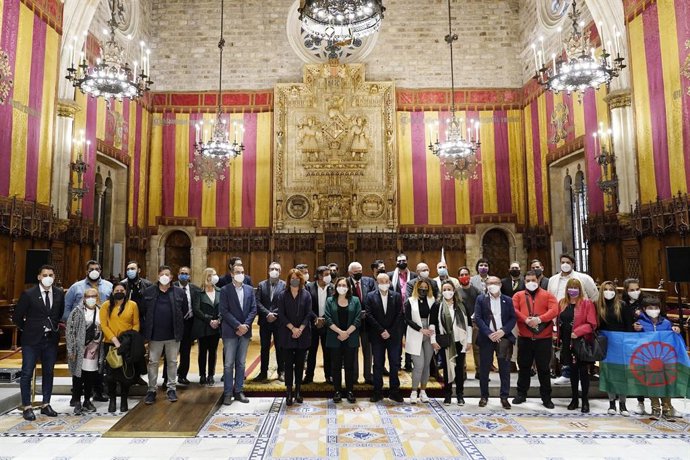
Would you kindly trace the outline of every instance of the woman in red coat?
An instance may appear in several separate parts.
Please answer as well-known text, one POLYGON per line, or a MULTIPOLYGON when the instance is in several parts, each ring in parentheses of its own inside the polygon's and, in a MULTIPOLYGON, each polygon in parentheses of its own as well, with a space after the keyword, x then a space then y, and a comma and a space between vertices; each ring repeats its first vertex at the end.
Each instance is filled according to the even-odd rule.
POLYGON ((588 395, 589 387, 589 363, 579 361, 573 351, 573 339, 583 338, 590 343, 594 340, 593 334, 597 327, 597 318, 596 307, 589 299, 585 298, 582 285, 578 279, 572 278, 566 283, 566 296, 559 302, 559 314, 558 319, 559 335, 561 342, 561 363, 571 363, 571 382, 572 398, 567 410, 573 410, 579 408, 578 389, 578 382, 581 386, 582 413, 589 413, 588 395))

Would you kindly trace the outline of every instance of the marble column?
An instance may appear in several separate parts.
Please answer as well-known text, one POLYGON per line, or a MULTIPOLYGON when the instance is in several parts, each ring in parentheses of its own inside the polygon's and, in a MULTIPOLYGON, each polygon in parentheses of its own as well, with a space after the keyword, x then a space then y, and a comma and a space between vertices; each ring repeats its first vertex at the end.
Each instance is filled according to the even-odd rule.
POLYGON ((78 105, 72 101, 60 99, 57 105, 57 113, 55 137, 55 146, 53 159, 51 193, 51 202, 60 219, 64 219, 68 217, 71 201, 68 191, 70 176, 70 164, 72 160, 72 153, 74 116, 80 109, 78 105))
POLYGON ((621 213, 628 213, 640 195, 637 170, 636 137, 633 113, 631 91, 628 89, 611 92, 606 98, 610 110, 613 136, 613 148, 616 156, 615 165, 618 178, 618 193, 619 205, 617 211, 621 213))

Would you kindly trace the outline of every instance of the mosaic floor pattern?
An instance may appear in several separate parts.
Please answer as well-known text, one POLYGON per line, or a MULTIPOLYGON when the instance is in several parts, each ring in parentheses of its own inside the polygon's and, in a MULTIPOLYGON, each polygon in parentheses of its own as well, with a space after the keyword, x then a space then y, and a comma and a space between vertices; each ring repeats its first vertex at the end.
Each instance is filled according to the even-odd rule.
POLYGON ((67 397, 57 397, 52 406, 62 414, 54 420, 41 416, 34 422, 24 422, 18 410, 0 416, 0 459, 85 459, 100 458, 123 459, 171 459, 226 458, 303 460, 328 458, 377 460, 382 459, 546 459, 690 459, 690 417, 682 399, 674 403, 687 417, 679 422, 652 421, 647 418, 605 415, 606 401, 592 401, 592 414, 565 411, 566 400, 556 400, 556 410, 550 411, 531 401, 505 412, 495 399, 485 408, 477 408, 477 399, 468 399, 465 406, 443 406, 437 399, 428 404, 396 404, 387 400, 376 404, 360 399, 356 404, 342 403, 337 405, 324 399, 314 399, 287 408, 283 398, 254 398, 250 403, 222 406, 209 420, 197 437, 186 439, 107 439, 100 436, 119 420, 120 414, 106 414, 105 403, 96 404, 100 412, 82 416, 71 415, 67 397))

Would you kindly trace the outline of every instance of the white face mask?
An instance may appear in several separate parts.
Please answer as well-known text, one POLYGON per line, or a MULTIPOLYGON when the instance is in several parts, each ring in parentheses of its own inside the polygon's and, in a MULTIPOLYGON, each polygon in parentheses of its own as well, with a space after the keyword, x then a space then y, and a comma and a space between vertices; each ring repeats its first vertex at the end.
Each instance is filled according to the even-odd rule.
POLYGON ((657 318, 660 314, 660 310, 656 309, 647 309, 646 312, 647 316, 648 316, 651 318, 657 318))
POLYGON ((452 300, 455 294, 454 291, 449 291, 447 290, 442 292, 443 297, 447 300, 452 300))
POLYGON ((233 277, 234 281, 238 283, 243 283, 245 278, 245 275, 241 273, 239 274, 235 274, 233 277))
POLYGON ((572 269, 572 265, 568 263, 563 263, 561 266, 561 271, 564 273, 570 273, 572 269))
POLYGON ((615 291, 606 290, 603 294, 605 299, 607 300, 611 300, 615 298, 616 297, 616 293, 615 291))
POLYGON ((487 288, 490 294, 494 295, 494 296, 500 293, 500 286, 491 284, 493 285, 489 285, 487 288))
POLYGON ((304 277, 305 283, 308 282, 310 278, 309 273, 305 274, 304 273, 304 277))
POLYGON ((387 292, 390 288, 390 284, 379 284, 379 289, 383 292, 387 292))
POLYGON ((338 294, 343 295, 347 294, 348 290, 348 288, 343 286, 338 286, 336 290, 337 290, 338 294))
POLYGON ((48 288, 51 287, 54 282, 54 277, 50 276, 46 277, 41 278, 41 283, 44 287, 48 288))
POLYGON ((271 269, 269 272, 269 277, 272 279, 276 279, 279 277, 280 273, 279 271, 275 269, 271 269))
POLYGON ((429 271, 427 270, 423 270, 425 271, 421 271, 418 273, 420 278, 424 279, 428 278, 429 274, 429 271))
POLYGON ((168 275, 163 275, 159 276, 159 283, 164 286, 166 286, 170 283, 171 279, 168 275))
POLYGON ((628 296, 633 300, 638 300, 640 296, 641 292, 640 290, 636 290, 634 291, 630 291, 628 292, 628 296))
POLYGON ((537 290, 539 286, 537 282, 533 282, 527 282, 525 285, 526 289, 531 292, 535 291, 537 290))
POLYGON ((329 284, 330 283, 332 279, 331 275, 326 275, 328 276, 324 276, 322 280, 325 284, 329 284))
POLYGON ((211 276, 211 284, 215 285, 217 284, 219 280, 219 276, 216 274, 215 274, 211 276))
POLYGON ((94 281, 98 280, 100 277, 100 272, 97 270, 91 270, 88 275, 89 278, 94 281))
POLYGON ((93 298, 88 298, 86 299, 85 300, 85 304, 88 306, 86 307, 92 308, 96 305, 97 301, 97 299, 93 298))

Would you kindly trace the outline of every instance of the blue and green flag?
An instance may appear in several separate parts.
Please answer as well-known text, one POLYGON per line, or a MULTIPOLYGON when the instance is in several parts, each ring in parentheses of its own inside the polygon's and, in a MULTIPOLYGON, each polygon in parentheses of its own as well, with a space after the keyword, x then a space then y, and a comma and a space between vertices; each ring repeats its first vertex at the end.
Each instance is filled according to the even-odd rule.
POLYGON ((608 339, 606 358, 600 362, 600 390, 612 393, 633 396, 662 397, 681 397, 690 398, 690 359, 681 335, 671 331, 638 333, 601 331, 608 339))

